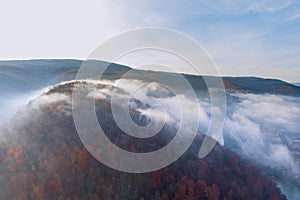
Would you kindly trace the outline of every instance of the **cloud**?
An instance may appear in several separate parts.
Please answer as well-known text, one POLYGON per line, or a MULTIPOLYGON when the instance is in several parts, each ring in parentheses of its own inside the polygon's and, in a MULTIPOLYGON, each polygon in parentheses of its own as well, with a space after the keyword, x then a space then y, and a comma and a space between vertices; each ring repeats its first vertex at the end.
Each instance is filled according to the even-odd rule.
POLYGON ((141 2, 114 0, 110 1, 102 0, 75 1, 67 0, 62 2, 57 0, 42 2, 35 0, 30 0, 25 3, 19 1, 13 0, 8 2, 2 2, 0 9, 0 21, 2 30, 0 41, 2 48, 0 49, 1 59, 40 58, 80 58, 85 59, 92 49, 96 48, 97 45, 114 35, 126 30, 141 26, 161 26, 166 23, 165 18, 159 13, 147 9, 145 1, 141 2))
POLYGON ((272 159, 270 163, 270 159, 267 159, 267 163, 268 161, 271 165, 273 164, 277 166, 285 168, 288 166, 292 173, 299 173, 299 166, 294 162, 293 157, 287 146, 278 144, 273 144, 275 145, 270 145, 270 150, 265 156, 265 158, 273 158, 272 159))
MULTIPOLYGON (((227 114, 222 137, 212 136, 221 144, 237 152, 244 157, 255 160, 263 165, 278 169, 283 169, 291 173, 299 174, 299 164, 300 158, 294 157, 298 153, 294 151, 296 144, 292 141, 299 139, 300 122, 300 102, 299 98, 283 96, 233 93, 228 95, 227 114)), ((206 135, 211 119, 212 109, 218 109, 210 105, 210 98, 201 95, 196 99, 190 99, 183 94, 167 95, 170 91, 165 87, 157 83, 147 83, 141 80, 127 80, 123 79, 120 81, 106 81, 82 80, 82 82, 106 86, 92 90, 87 93, 87 98, 104 99, 118 98, 121 102, 128 94, 137 100, 128 102, 128 106, 136 109, 144 115, 157 121, 172 122, 180 123, 184 114, 184 125, 189 130, 193 130, 197 129, 206 135), (193 122, 198 118, 199 124, 193 122), (114 87, 116 87, 116 93, 114 93, 114 87)), ((46 94, 42 95, 30 103, 30 106, 35 109, 40 109, 41 106, 51 105, 55 105, 59 102, 65 102, 59 107, 54 108, 71 116, 71 96, 59 93, 46 94)))
POLYGON ((90 92, 87 96, 87 97, 95 99, 106 99, 107 97, 103 92, 99 91, 94 91, 90 92))
POLYGON ((233 94, 239 99, 238 103, 229 102, 228 109, 229 110, 224 129, 224 134, 225 146, 232 148, 244 155, 264 165, 277 168, 282 168, 293 173, 299 173, 299 159, 297 162, 293 155, 297 155, 297 152, 293 152, 290 142, 299 135, 298 131, 300 128, 299 122, 300 118, 299 99, 290 97, 271 95, 238 94, 233 94))
POLYGON ((243 99, 238 108, 237 109, 238 112, 243 114, 252 120, 256 121, 259 119, 260 122, 266 126, 280 127, 288 132, 292 132, 296 133, 300 129, 300 125, 296 122, 300 120, 300 112, 299 101, 297 98, 280 96, 272 95, 268 95, 264 96, 260 95, 246 94, 248 95, 236 95, 243 99), (251 110, 251 112, 248 111, 251 110))
POLYGON ((205 46, 219 66, 224 75, 245 75, 270 76, 291 81, 299 81, 295 74, 299 74, 298 66, 299 60, 298 36, 299 32, 297 24, 288 25, 281 21, 292 22, 299 18, 299 4, 293 0, 280 0, 276 1, 266 0, 262 1, 238 0, 217 0, 213 1, 197 0, 186 1, 182 0, 176 1, 142 1, 114 0, 109 1, 103 0, 73 1, 69 0, 63 1, 54 0, 42 3, 36 0, 30 0, 23 2, 12 0, 1 4, 0 13, 0 21, 2 30, 0 39, 1 47, 0 51, 1 59, 40 58, 77 58, 86 59, 91 51, 104 41, 121 32, 140 27, 150 26, 170 28, 187 34, 205 46))
POLYGON ((71 100, 70 97, 64 94, 58 93, 52 93, 54 94, 42 95, 36 99, 31 102, 30 101, 30 106, 37 109, 41 106, 57 103, 62 102, 66 102, 70 103, 71 100))
MULTIPOLYGON (((213 136, 221 144, 237 152, 244 157, 255 160, 262 165, 278 169, 283 169, 290 173, 299 174, 300 160, 294 156, 298 154, 293 149, 291 141, 298 138, 300 127, 300 100, 297 98, 284 96, 272 95, 244 94, 237 93, 229 95, 227 107, 227 115, 223 131, 223 137, 213 136)), ((127 91, 136 88, 132 85, 143 86, 131 94, 136 98, 146 103, 151 106, 156 105, 161 105, 166 113, 178 123, 181 119, 181 109, 185 109, 185 111, 188 115, 188 120, 192 121, 192 118, 199 117, 199 125, 198 130, 206 135, 208 128, 211 118, 211 110, 216 108, 212 108, 210 104, 210 100, 205 97, 200 97, 196 100, 198 104, 195 104, 195 100, 189 99, 179 94, 175 96, 165 96, 165 93, 161 94, 162 86, 156 83, 149 84, 149 87, 145 86, 143 81, 135 80, 124 80, 121 85, 124 89, 131 88, 127 91), (155 95, 150 95, 147 92, 150 87, 153 92, 157 91, 155 95), (178 105, 178 99, 182 100, 184 106, 178 105), (196 113, 195 105, 199 106, 196 113)), ((190 124, 192 129, 196 128, 195 124, 190 124)))
POLYGON ((287 22, 295 20, 300 18, 300 13, 299 13, 297 14, 296 14, 285 19, 283 20, 287 22))
MULTIPOLYGON (((300 128, 300 100, 297 98, 284 96, 272 95, 244 94, 236 93, 229 95, 227 107, 227 115, 223 131, 223 137, 213 136, 221 144, 237 152, 244 157, 255 160, 259 163, 263 165, 278 169, 283 169, 290 173, 299 174, 299 158, 293 157, 298 154, 294 152, 290 142, 298 137, 300 128)), ((146 84, 140 80, 122 80, 118 85, 137 99, 151 106, 160 105, 169 117, 180 123, 183 108, 189 122, 197 117, 200 119, 198 130, 206 135, 208 128, 211 118, 211 110, 219 108, 212 108, 209 99, 203 96, 195 100, 187 98, 182 94, 176 94, 176 96, 165 95, 167 89, 161 85, 154 83, 146 84), (181 100, 182 106, 178 104, 178 100, 181 100), (195 106, 198 106, 198 111, 196 112, 195 106), (148 93, 151 89, 151 94, 148 93)), ((198 127, 193 124, 189 124, 193 130, 198 127)))
POLYGON ((0 125, 2 125, 8 122, 17 112, 19 110, 25 106, 31 101, 35 99, 41 94, 47 90, 47 88, 44 88, 42 89, 30 92, 26 94, 15 94, 17 95, 7 97, 3 96, 0 97, 0 108, 1 106, 0 113, 0 125))
POLYGON ((237 14, 241 14, 249 12, 258 12, 256 13, 273 12, 278 11, 288 7, 289 6, 295 1, 291 0, 279 0, 275 2, 276 1, 268 0, 261 1, 257 0, 256 1, 246 0, 231 0, 225 1, 221 0, 207 1, 201 0, 203 1, 197 1, 201 3, 203 7, 200 13, 205 13, 209 12, 212 13, 214 12, 220 14, 229 14, 233 15, 237 14))

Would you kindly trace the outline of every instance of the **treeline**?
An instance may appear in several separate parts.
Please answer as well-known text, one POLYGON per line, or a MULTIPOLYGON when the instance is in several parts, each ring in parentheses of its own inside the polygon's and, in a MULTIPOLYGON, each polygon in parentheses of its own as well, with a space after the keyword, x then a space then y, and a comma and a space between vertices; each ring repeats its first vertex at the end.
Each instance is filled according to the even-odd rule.
MULTIPOLYGON (((30 107, 26 114, 26 122, 14 129, 3 129, 0 147, 0 199, 30 200, 51 199, 68 199, 77 200, 129 199, 146 200, 151 199, 176 200, 200 200, 204 199, 213 200, 267 199, 272 200, 286 199, 271 179, 248 161, 242 160, 234 153, 216 144, 213 150, 205 159, 198 159, 198 152, 203 140, 203 135, 197 135, 193 143, 180 159, 167 167, 153 172, 141 174, 131 174, 117 171, 107 167, 95 159, 82 144, 76 132, 72 116, 68 115, 59 108, 66 105, 62 102, 57 102, 41 107, 38 112, 30 107)), ((105 118, 104 131, 114 143, 129 151, 140 152, 152 151, 160 148, 172 139, 171 127, 166 126, 159 135, 151 138, 149 146, 144 139, 133 139, 122 132, 116 125, 112 117, 109 103, 103 100, 96 103, 97 115, 105 118)), ((100 155, 105 152, 100 148, 93 150, 100 155)), ((134 115, 139 115, 138 111, 130 111, 134 115)), ((97 145, 86 147, 89 148, 96 148, 97 145)))

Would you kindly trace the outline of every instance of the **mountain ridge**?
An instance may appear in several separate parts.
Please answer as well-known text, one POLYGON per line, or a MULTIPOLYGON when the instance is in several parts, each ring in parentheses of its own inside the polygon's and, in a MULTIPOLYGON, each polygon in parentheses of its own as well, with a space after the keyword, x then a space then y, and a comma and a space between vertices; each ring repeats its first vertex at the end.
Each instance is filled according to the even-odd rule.
MULTIPOLYGON (((198 133, 192 145, 177 161, 165 168, 152 172, 140 174, 131 174, 117 171, 109 168, 97 161, 87 150, 94 149, 96 153, 103 154, 103 149, 97 149, 97 138, 93 138, 92 142, 89 147, 84 147, 77 134, 72 116, 71 99, 73 89, 90 88, 89 82, 78 81, 80 87, 74 87, 74 82, 61 84, 56 86, 29 103, 27 107, 20 111, 15 117, 16 126, 12 129, 0 130, 5 133, 0 142, 0 158, 3 165, 0 169, 1 177, 0 197, 7 199, 63 199, 138 199, 175 199, 180 200, 185 199, 214 200, 227 198, 228 199, 286 199, 273 181, 249 161, 242 159, 233 152, 217 144, 206 158, 200 160, 197 153, 203 141, 203 135, 198 133)), ((129 151, 136 152, 152 151, 160 148, 171 139, 177 127, 168 123, 157 135, 149 139, 148 144, 142 139, 136 139, 132 140, 130 136, 122 132, 115 123, 111 111, 111 105, 109 96, 98 98, 94 95, 96 113, 105 133, 113 143, 129 151)), ((136 107, 131 107, 132 118, 138 124, 143 126, 146 121, 139 110, 148 106, 136 102, 136 107)), ((100 85, 96 87, 101 91, 112 91, 115 86, 100 85)), ((115 159, 113 151, 109 150, 106 152, 115 159)), ((120 95, 124 92, 115 87, 120 95)))
MULTIPOLYGON (((9 80, 9 77, 14 76, 21 77, 25 76, 19 71, 24 70, 31 73, 32 83, 30 84, 25 81, 18 83, 22 86, 31 90, 38 89, 39 87, 45 87, 53 84, 57 84, 61 82, 75 79, 78 69, 83 62, 88 63, 97 67, 102 67, 107 66, 108 63, 104 61, 92 60, 85 61, 73 59, 38 59, 34 60, 30 60, 0 61, 0 74, 4 80, 5 79, 9 80), (43 81, 47 75, 50 81, 46 82, 43 81), (16 69, 9 72, 9 69, 16 69), (11 65, 14 68, 10 68, 11 65)), ((240 77, 222 76, 222 77, 226 90, 234 92, 239 92, 262 93, 275 94, 291 96, 300 96, 300 87, 278 79, 263 78, 251 76, 240 77)), ((162 72, 147 70, 138 70, 130 68, 130 67, 114 63, 111 63, 108 67, 106 72, 102 78, 107 79, 117 79, 127 72, 130 71, 129 79, 131 77, 137 79, 143 79, 143 77, 156 76, 176 76, 180 74, 166 72, 162 72)), ((206 90, 207 88, 203 77, 210 78, 220 78, 216 76, 200 76, 189 74, 181 74, 188 80, 194 89, 199 90, 206 90)), ((1 87, 2 93, 7 92, 20 92, 17 86, 11 85, 6 82, 7 87, 1 87), (11 88, 8 91, 7 88, 11 88)), ((95 71, 89 73, 92 75, 94 79, 100 78, 94 75, 95 71)))

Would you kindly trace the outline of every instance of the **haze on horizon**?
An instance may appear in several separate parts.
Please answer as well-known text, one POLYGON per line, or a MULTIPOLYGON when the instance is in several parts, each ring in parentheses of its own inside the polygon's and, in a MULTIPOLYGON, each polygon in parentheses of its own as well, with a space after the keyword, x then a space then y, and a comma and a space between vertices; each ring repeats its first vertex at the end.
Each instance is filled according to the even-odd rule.
MULTIPOLYGON (((300 56, 300 28, 300 1, 292 0, 267 1, 231 0, 227 1, 217 0, 212 1, 194 0, 188 2, 181 0, 175 1, 150 1, 142 0, 138 2, 115 0, 110 1, 100 0, 91 0, 84 2, 77 0, 57 1, 59 0, 45 1, 29 0, 25 2, 13 0, 1 2, 0 11, 1 32, 0 39, 0 60, 64 58, 85 59, 101 43, 115 35, 128 30, 143 27, 159 27, 171 29, 184 33, 194 39, 206 49, 218 67, 221 75, 244 76, 255 76, 281 79, 290 82, 300 82, 300 56)), ((119 63, 124 64, 131 63, 127 60, 119 63)))

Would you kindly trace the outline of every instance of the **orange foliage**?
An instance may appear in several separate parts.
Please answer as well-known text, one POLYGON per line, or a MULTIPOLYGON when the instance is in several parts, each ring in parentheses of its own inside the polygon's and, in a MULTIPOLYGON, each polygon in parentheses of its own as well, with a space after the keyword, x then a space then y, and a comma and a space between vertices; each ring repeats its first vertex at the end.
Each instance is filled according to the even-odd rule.
POLYGON ((162 174, 161 170, 158 170, 152 173, 153 186, 152 184, 153 189, 154 188, 159 187, 161 187, 161 180, 162 174))
POLYGON ((217 184, 212 184, 212 186, 210 187, 206 187, 205 191, 207 194, 209 200, 219 200, 220 193, 220 189, 219 186, 215 185, 217 184))
POLYGON ((34 186, 33 189, 33 193, 34 199, 39 200, 45 199, 44 198, 44 191, 42 187, 40 186, 34 186))
POLYGON ((52 180, 52 181, 49 182, 47 188, 47 190, 49 193, 53 193, 57 192, 58 188, 58 186, 57 182, 56 182, 52 180))

